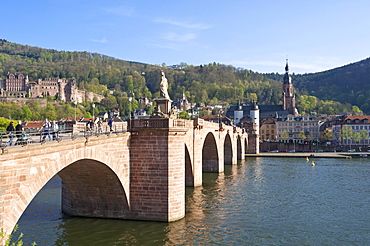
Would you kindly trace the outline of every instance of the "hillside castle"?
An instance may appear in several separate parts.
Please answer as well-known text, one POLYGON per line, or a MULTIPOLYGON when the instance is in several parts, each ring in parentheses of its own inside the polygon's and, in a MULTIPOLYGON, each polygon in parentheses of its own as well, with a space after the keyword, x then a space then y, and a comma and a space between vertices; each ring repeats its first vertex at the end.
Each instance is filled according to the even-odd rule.
POLYGON ((39 79, 36 81, 29 81, 28 74, 18 73, 8 73, 5 79, 0 79, 0 98, 14 99, 15 98, 45 98, 48 96, 52 96, 59 100, 68 102, 72 102, 76 101, 80 103, 83 102, 88 102, 99 101, 105 97, 91 92, 86 91, 78 90, 75 79, 70 79, 48 78, 43 80, 39 79))

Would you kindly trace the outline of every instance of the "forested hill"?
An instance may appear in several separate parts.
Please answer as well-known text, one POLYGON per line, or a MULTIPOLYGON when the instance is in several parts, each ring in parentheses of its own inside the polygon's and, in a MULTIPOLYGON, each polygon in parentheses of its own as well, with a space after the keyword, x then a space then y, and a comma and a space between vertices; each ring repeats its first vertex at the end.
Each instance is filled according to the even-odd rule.
MULTIPOLYGON (((181 69, 172 69, 156 65, 150 65, 141 63, 124 61, 96 53, 60 51, 45 49, 12 43, 5 40, 0 40, 0 75, 3 79, 8 72, 17 73, 27 73, 31 81, 40 78, 77 78, 78 87, 83 90, 91 90, 91 83, 103 85, 110 89, 114 89, 116 99, 133 95, 137 98, 141 96, 155 97, 159 90, 159 83, 161 79, 160 70, 164 70, 169 83, 169 93, 172 99, 182 98, 184 92, 191 102, 204 103, 216 103, 220 101, 235 103, 239 100, 248 102, 257 95, 260 104, 274 104, 279 103, 281 96, 281 82, 272 80, 252 71, 215 63, 197 66, 182 64, 181 69)), ((112 98, 111 106, 115 103, 112 98)))
MULTIPOLYGON (((180 99, 184 92, 190 102, 213 104, 221 101, 235 104, 239 101, 247 103, 257 98, 259 104, 281 104, 282 87, 281 79, 275 80, 259 73, 231 66, 214 63, 197 66, 184 64, 178 69, 170 69, 166 67, 122 60, 96 53, 61 51, 40 48, 12 43, 2 39, 0 43, 0 78, 4 78, 8 72, 15 73, 27 73, 31 81, 47 78, 76 78, 79 89, 91 91, 103 95, 107 98, 99 105, 108 109, 118 108, 123 115, 129 115, 130 110, 139 106, 135 100, 132 107, 128 97, 138 98, 142 96, 153 98, 159 95, 159 83, 161 79, 160 71, 164 70, 169 83, 169 94, 173 100, 180 99), (114 89, 114 94, 110 94, 108 89, 114 89)), ((304 112, 328 113, 341 112, 351 110, 351 105, 332 102, 325 102, 315 98, 315 105, 306 103, 308 98, 303 97, 297 99, 298 109, 303 105, 307 105, 311 107, 302 107, 304 112)), ((295 76, 294 81, 298 87, 305 87, 311 93, 317 93, 308 78, 312 75, 295 76)), ((359 92, 354 89, 353 95, 359 92)), ((317 97, 327 96, 321 94, 317 97)), ((321 86, 326 85, 321 82, 321 86)))
MULTIPOLYGON (((370 114, 370 58, 354 63, 326 71, 322 72, 299 75, 292 75, 292 80, 295 87, 300 93, 315 96, 323 100, 331 100, 343 103, 349 103, 357 106, 366 113, 370 114)), ((264 75, 272 79, 279 79, 279 77, 274 74, 266 74, 264 75)))

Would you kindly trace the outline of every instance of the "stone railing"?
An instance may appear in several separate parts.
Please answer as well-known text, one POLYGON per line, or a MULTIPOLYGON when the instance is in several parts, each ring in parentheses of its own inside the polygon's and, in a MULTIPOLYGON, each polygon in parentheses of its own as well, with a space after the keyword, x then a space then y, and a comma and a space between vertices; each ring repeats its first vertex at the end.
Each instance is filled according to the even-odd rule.
POLYGON ((160 118, 153 118, 151 119, 131 119, 130 122, 129 127, 130 129, 141 128, 185 128, 186 126, 186 120, 180 119, 160 118))

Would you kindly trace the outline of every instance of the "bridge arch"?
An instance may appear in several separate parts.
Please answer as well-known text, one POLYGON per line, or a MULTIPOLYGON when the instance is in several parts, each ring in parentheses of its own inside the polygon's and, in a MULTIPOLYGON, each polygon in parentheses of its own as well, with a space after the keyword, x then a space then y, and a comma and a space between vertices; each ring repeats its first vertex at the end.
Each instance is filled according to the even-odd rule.
POLYGON ((99 217, 108 218, 125 218, 125 216, 129 211, 129 206, 126 193, 116 173, 106 165, 98 161, 90 159, 81 159, 62 169, 58 174, 62 180, 62 211, 73 216, 99 217))
MULTIPOLYGON (((99 177, 105 177, 111 179, 107 182, 111 184, 120 184, 112 192, 121 196, 118 200, 122 201, 121 207, 123 207, 125 212, 129 205, 130 194, 129 190, 130 180, 128 152, 129 150, 126 142, 129 136, 128 134, 118 135, 116 143, 112 143, 111 139, 103 137, 90 142, 87 144, 84 139, 68 140, 62 144, 55 142, 48 144, 42 149, 36 145, 30 145, 20 151, 16 151, 11 155, 4 155, 1 164, 1 171, 11 167, 18 175, 14 175, 10 172, 6 173, 2 172, 9 181, 0 188, 4 191, 0 200, 2 207, 2 211, 0 214, 0 226, 7 233, 11 232, 19 219, 33 199, 44 186, 51 179, 57 174, 63 179, 67 177, 67 171, 74 169, 78 166, 82 168, 85 164, 92 169, 85 169, 86 173, 78 178, 85 178, 94 170, 103 173, 99 177), (18 188, 13 188, 13 183, 17 184, 18 188), (118 193, 117 189, 121 189, 118 193)), ((102 217, 120 217, 112 212, 111 215, 105 213, 102 217)), ((114 204, 107 204, 111 201, 104 201, 101 205, 109 205, 109 208, 114 208, 114 204)), ((87 215, 93 217, 100 217, 98 213, 95 215, 87 215)), ((14 147, 15 150, 22 147, 14 147)), ((93 179, 90 176, 91 184, 93 179)))
POLYGON ((202 171, 205 172, 218 172, 219 168, 219 161, 217 145, 215 137, 213 133, 209 132, 206 136, 202 149, 202 171))
POLYGON ((233 151, 231 138, 229 134, 227 134, 224 141, 224 164, 232 164, 233 160, 233 151))
POLYGON ((244 155, 247 154, 248 144, 248 139, 246 138, 244 138, 244 154, 243 152, 244 155))
POLYGON ((56 175, 59 175, 62 180, 62 211, 73 216, 99 217, 106 218, 124 218, 129 210, 129 205, 126 192, 121 181, 114 170, 106 164, 101 161, 94 159, 83 158, 69 163, 63 163, 63 160, 57 158, 45 168, 42 175, 37 175, 36 171, 32 171, 34 175, 30 175, 29 184, 18 191, 17 196, 13 199, 10 214, 16 218, 11 227, 8 231, 13 229, 16 223, 29 205, 46 183, 56 175), (57 165, 62 169, 54 169, 57 165))
POLYGON ((238 134, 237 138, 236 143, 237 141, 237 160, 239 160, 243 159, 242 156, 242 155, 244 151, 242 151, 242 145, 241 138, 238 134))
POLYGON ((192 165, 190 156, 188 148, 185 143, 185 186, 188 186, 193 187, 194 185, 194 178, 193 165, 192 165))

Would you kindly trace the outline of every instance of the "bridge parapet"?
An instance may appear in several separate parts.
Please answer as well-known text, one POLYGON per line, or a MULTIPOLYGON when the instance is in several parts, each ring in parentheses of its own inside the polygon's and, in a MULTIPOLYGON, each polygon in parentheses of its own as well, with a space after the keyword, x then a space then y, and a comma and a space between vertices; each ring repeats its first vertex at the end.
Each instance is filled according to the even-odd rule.
POLYGON ((160 118, 151 118, 149 119, 131 119, 130 121, 129 128, 132 129, 136 129, 155 128, 155 129, 162 128, 166 129, 171 128, 185 128, 192 126, 192 122, 187 120, 181 119, 160 118))

